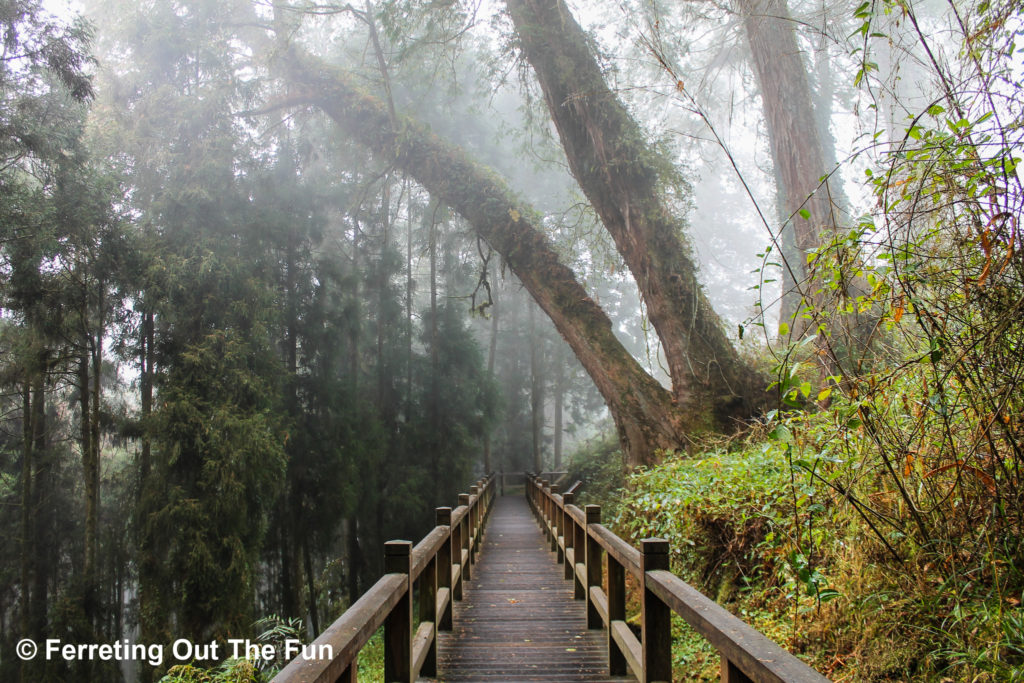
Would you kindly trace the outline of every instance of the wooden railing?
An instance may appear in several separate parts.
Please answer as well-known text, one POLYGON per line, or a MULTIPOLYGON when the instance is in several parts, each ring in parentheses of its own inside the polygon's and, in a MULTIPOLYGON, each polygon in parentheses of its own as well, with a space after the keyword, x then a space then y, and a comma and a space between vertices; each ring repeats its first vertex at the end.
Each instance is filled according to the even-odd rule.
POLYGON ((380 627, 384 625, 384 665, 386 681, 414 681, 420 676, 436 676, 438 631, 452 629, 452 600, 462 600, 463 581, 470 579, 485 522, 495 496, 495 478, 490 474, 472 487, 470 494, 461 494, 457 508, 436 508, 436 527, 414 546, 408 541, 391 541, 385 544, 385 574, 315 640, 309 652, 332 652, 332 658, 306 660, 298 656, 276 675, 271 683, 357 683, 358 653, 380 627), (419 625, 414 631, 413 596, 418 596, 419 625))
POLYGON ((740 683, 749 681, 781 683, 821 683, 829 680, 669 571, 669 542, 657 538, 643 539, 639 551, 601 524, 601 506, 587 505, 584 510, 575 505, 573 492, 559 494, 558 487, 529 474, 526 495, 564 569, 564 579, 573 580, 576 599, 587 600, 588 628, 607 629, 610 674, 625 675, 628 667, 641 682, 672 681, 671 644, 671 613, 675 612, 718 650, 721 656, 721 682, 740 683), (636 579, 641 591, 641 637, 637 638, 626 622, 626 572, 636 579), (602 556, 608 559, 603 567, 602 556))

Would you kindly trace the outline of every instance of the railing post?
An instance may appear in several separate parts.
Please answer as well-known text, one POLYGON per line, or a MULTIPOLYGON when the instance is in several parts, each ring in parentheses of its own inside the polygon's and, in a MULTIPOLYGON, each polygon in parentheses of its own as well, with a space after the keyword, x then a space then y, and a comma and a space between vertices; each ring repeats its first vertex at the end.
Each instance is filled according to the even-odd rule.
POLYGON ((590 525, 601 523, 601 507, 596 505, 587 505, 585 510, 586 514, 586 571, 587 583, 586 587, 587 611, 587 623, 588 629, 598 629, 603 628, 604 624, 591 596, 590 590, 592 586, 600 586, 602 582, 602 569, 601 564, 602 548, 595 538, 590 534, 590 525))
POLYGON ((574 495, 566 492, 563 496, 562 523, 562 530, 564 542, 564 557, 563 578, 567 580, 572 580, 575 573, 575 549, 573 552, 573 561, 569 562, 569 550, 574 548, 575 538, 575 522, 566 508, 574 502, 574 495))
POLYGON ((540 489, 539 491, 541 507, 541 521, 546 539, 550 536, 550 496, 548 495, 549 487, 549 481, 541 479, 540 484, 540 489))
POLYGON ((471 487, 470 492, 470 496, 477 496, 471 512, 472 516, 472 533, 473 543, 471 546, 471 560, 475 564, 479 549, 480 531, 482 520, 482 510, 481 503, 482 501, 481 488, 478 484, 471 487))
POLYGON ((453 583, 452 590, 452 596, 454 600, 463 600, 463 592, 462 587, 463 583, 461 571, 463 571, 461 555, 463 526, 461 522, 460 523, 451 525, 451 537, 450 541, 451 545, 451 561, 453 565, 457 564, 460 568, 460 575, 458 580, 453 583))
POLYGON ((437 565, 436 569, 438 590, 445 588, 449 588, 449 599, 437 625, 438 630, 450 631, 453 625, 452 620, 452 611, 454 596, 451 584, 452 552, 453 546, 452 542, 451 515, 452 511, 450 507, 438 507, 436 511, 436 526, 449 526, 449 532, 437 555, 437 565))
POLYGON ((732 663, 723 653, 721 659, 721 675, 720 679, 721 683, 753 683, 753 680, 732 663))
POLYGON ((358 654, 356 654, 343 672, 337 683, 358 683, 358 654))
POLYGON ((641 611, 642 631, 643 683, 672 680, 671 661, 671 610, 646 586, 646 572, 654 570, 669 570, 669 545, 667 539, 651 538, 641 540, 641 571, 643 578, 641 611))
MULTIPOLYGON (((587 528, 585 523, 575 525, 574 542, 574 560, 577 564, 581 563, 585 565, 587 561, 586 555, 587 543, 587 528)), ((574 599, 581 600, 587 600, 587 588, 576 572, 576 566, 573 567, 574 585, 574 599)))
POLYGON ((550 493, 551 507, 551 514, 549 522, 551 530, 551 550, 556 553, 556 561, 560 562, 563 560, 561 550, 558 544, 558 539, 561 525, 560 510, 554 497, 558 492, 560 487, 556 484, 552 484, 550 493))
POLYGON ((434 622, 434 627, 432 637, 423 663, 420 672, 420 676, 431 677, 436 676, 438 630, 436 621, 437 605, 437 554, 430 560, 418 578, 419 618, 420 622, 434 622))
POLYGON ((625 675, 627 671, 627 664, 624 654, 618 644, 612 636, 612 630, 611 626, 614 621, 626 621, 626 604, 625 571, 624 566, 609 553, 607 559, 607 590, 609 627, 608 634, 609 670, 611 675, 625 675))
POLYGON ((461 524, 463 527, 461 534, 461 549, 459 555, 462 565, 462 577, 463 581, 471 580, 471 572, 472 556, 470 550, 471 539, 473 535, 472 522, 472 514, 468 507, 470 501, 469 494, 459 494, 459 505, 467 507, 467 513, 463 516, 461 524), (462 562, 463 554, 465 555, 465 562, 462 562), (462 550, 467 552, 462 554, 462 550))
POLYGON ((385 545, 385 556, 384 569, 386 573, 400 573, 407 577, 405 592, 387 617, 385 623, 385 681, 390 682, 412 683, 412 628, 413 624, 412 605, 411 562, 412 543, 408 541, 388 541, 385 545))

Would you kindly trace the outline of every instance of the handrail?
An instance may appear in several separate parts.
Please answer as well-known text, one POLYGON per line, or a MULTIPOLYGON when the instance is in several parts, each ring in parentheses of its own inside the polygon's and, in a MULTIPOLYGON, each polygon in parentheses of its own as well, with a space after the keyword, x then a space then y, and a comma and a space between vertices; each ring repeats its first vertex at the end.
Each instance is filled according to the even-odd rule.
POLYGON ((422 676, 436 676, 437 633, 452 629, 452 600, 462 600, 463 582, 471 577, 471 567, 475 563, 484 525, 495 496, 495 476, 491 474, 472 485, 470 494, 460 494, 458 508, 436 508, 436 526, 414 547, 410 541, 390 541, 385 544, 385 574, 316 639, 304 652, 331 653, 329 657, 308 659, 298 656, 275 676, 270 683, 357 683, 358 653, 383 624, 385 630, 384 645, 385 677, 387 681, 413 681, 422 676), (414 632, 412 601, 415 592, 419 595, 420 624, 414 632))
POLYGON ((718 650, 721 656, 721 682, 726 683, 828 683, 826 678, 669 571, 668 542, 663 539, 643 539, 639 551, 601 524, 601 506, 587 505, 583 510, 574 504, 574 491, 560 494, 557 486, 528 472, 526 496, 560 562, 565 564, 564 578, 573 581, 575 598, 587 601, 588 628, 607 630, 610 674, 625 675, 628 667, 642 682, 671 681, 671 613, 675 612, 718 650), (625 574, 633 574, 642 588, 641 605, 641 638, 637 638, 626 622, 625 574))

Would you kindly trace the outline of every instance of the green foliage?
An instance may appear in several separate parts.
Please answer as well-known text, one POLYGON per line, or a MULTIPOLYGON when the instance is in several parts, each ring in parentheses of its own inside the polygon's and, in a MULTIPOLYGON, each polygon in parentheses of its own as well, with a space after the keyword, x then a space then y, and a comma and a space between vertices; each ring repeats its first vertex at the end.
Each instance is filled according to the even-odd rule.
POLYGON ((921 29, 926 23, 907 2, 862 4, 858 9, 861 69, 854 80, 862 88, 883 78, 871 57, 880 25, 897 26, 888 15, 904 17, 939 87, 935 100, 919 105, 887 142, 881 129, 872 134, 865 182, 876 207, 809 255, 809 268, 821 287, 803 313, 812 337, 777 354, 776 385, 783 411, 771 416, 770 435, 791 461, 793 493, 812 487, 823 508, 805 507, 804 523, 792 525, 783 558, 791 575, 817 596, 829 595, 841 609, 820 609, 826 638, 839 653, 852 652, 858 681, 890 676, 1010 681, 1020 676, 1020 636, 1016 612, 1024 593, 1024 575, 1021 571, 1024 495, 1021 478, 1021 398, 1024 274, 1020 225, 1024 187, 1018 170, 1024 133, 1019 68, 1019 3, 981 3, 956 10, 957 53, 935 59, 944 45, 921 29), (870 642, 893 643, 867 655, 870 642), (844 517, 828 519, 833 509, 844 517))
POLYGON ((171 668, 166 675, 160 679, 158 683, 263 683, 268 679, 261 675, 252 662, 248 660, 229 659, 213 669, 205 669, 190 665, 178 665, 171 668))
POLYGON ((272 678, 275 673, 283 668, 288 662, 282 657, 286 649, 285 643, 290 640, 304 643, 308 642, 302 620, 298 618, 283 618, 275 614, 271 614, 256 621, 253 626, 257 633, 256 641, 262 645, 272 645, 275 653, 275 658, 271 660, 260 659, 256 661, 256 669, 267 679, 272 678))
POLYGON ((628 488, 630 492, 621 506, 616 524, 635 539, 657 536, 672 539, 673 555, 680 570, 723 600, 728 600, 736 588, 755 582, 767 587, 779 585, 793 598, 798 591, 818 602, 836 597, 816 563, 825 541, 834 542, 836 529, 831 513, 832 503, 794 463, 793 444, 770 440, 762 444, 755 443, 737 452, 709 452, 696 459, 670 457, 657 467, 631 476, 628 488))
POLYGON ((358 664, 358 672, 357 676, 360 681, 380 681, 385 679, 384 672, 384 647, 383 630, 379 630, 371 638, 360 652, 358 664))
POLYGON ((585 442, 571 455, 568 467, 569 481, 583 481, 581 490, 577 499, 580 504, 591 503, 599 504, 606 503, 614 506, 605 510, 604 514, 609 517, 615 515, 614 502, 620 499, 615 494, 626 485, 626 473, 618 440, 613 434, 608 433, 592 441, 585 442))

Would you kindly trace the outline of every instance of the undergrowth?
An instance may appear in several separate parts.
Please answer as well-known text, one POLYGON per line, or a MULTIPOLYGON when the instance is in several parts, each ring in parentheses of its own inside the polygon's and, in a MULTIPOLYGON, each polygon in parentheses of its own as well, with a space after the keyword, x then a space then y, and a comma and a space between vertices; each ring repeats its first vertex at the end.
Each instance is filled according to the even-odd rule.
MULTIPOLYGON (((1024 175, 1019 171, 1024 140, 1024 92, 1020 76, 1020 2, 985 2, 954 5, 946 39, 950 61, 929 61, 939 91, 931 103, 907 103, 908 118, 892 131, 870 129, 861 155, 872 204, 850 223, 822 225, 817 248, 807 249, 805 262, 789 263, 799 275, 796 314, 779 322, 778 335, 766 330, 778 407, 742 438, 699 446, 629 478, 617 498, 619 531, 633 536, 664 535, 673 546, 675 569, 702 590, 831 677, 845 681, 1024 681, 1024 326, 1024 175)), ((862 4, 853 14, 864 40, 855 51, 864 66, 854 84, 879 84, 870 52, 885 41, 889 18, 902 15, 916 25, 913 5, 894 0, 862 4)), ((679 635, 676 661, 710 670, 693 637, 679 635)), ((919 30, 917 47, 931 55, 938 42, 919 30)), ((766 273, 779 266, 777 248, 764 251, 766 273)), ((695 677, 693 668, 679 671, 682 681, 695 677)), ((809 211, 799 211, 792 221, 810 220, 809 211)))
MULTIPOLYGON (((1020 567, 1012 568, 1011 554, 978 559, 974 573, 951 570, 951 560, 936 552, 946 546, 921 544, 889 523, 865 520, 866 514, 900 514, 892 491, 871 473, 874 462, 858 449, 871 448, 860 424, 848 419, 840 400, 830 410, 777 416, 770 428, 760 424, 744 437, 693 456, 669 454, 660 466, 630 474, 621 490, 608 491, 618 510, 611 523, 620 534, 633 540, 656 536, 670 540, 674 572, 778 643, 803 657, 816 669, 837 680, 1024 681, 1020 567), (870 513, 850 501, 859 494, 874 507, 870 513), (999 577, 981 565, 995 562, 999 577)), ((718 654, 678 618, 674 628, 674 660, 678 680, 718 679, 718 654)))

